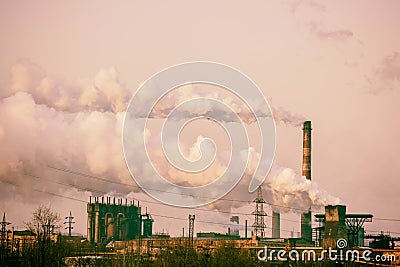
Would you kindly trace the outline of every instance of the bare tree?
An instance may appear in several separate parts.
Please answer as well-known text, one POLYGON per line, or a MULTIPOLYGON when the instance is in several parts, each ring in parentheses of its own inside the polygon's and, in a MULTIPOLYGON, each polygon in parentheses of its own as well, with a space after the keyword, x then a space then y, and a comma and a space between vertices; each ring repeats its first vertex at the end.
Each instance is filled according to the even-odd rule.
POLYGON ((25 223, 28 230, 32 231, 35 234, 39 237, 39 236, 44 235, 42 234, 47 235, 54 232, 54 230, 58 229, 60 228, 60 224, 61 218, 59 214, 53 211, 48 207, 44 205, 40 205, 34 212, 31 221, 25 223))
POLYGON ((40 205, 33 213, 31 221, 25 223, 28 230, 32 231, 36 235, 37 241, 36 245, 32 251, 32 262, 36 262, 36 266, 56 266, 55 264, 60 261, 60 254, 57 250, 59 249, 57 245, 61 242, 54 243, 51 239, 51 236, 54 232, 54 230, 58 229, 62 226, 60 224, 61 218, 59 214, 53 211, 48 207, 44 205, 40 205))

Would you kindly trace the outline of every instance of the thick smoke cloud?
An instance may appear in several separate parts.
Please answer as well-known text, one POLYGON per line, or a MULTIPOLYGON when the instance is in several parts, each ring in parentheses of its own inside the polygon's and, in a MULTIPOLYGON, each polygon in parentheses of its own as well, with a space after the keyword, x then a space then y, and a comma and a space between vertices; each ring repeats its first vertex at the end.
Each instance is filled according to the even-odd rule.
POLYGON ((27 92, 32 96, 36 104, 42 104, 60 111, 70 112, 91 111, 98 111, 123 112, 131 96, 131 92, 120 83, 118 71, 113 67, 107 69, 103 69, 98 72, 93 80, 83 80, 72 83, 65 82, 60 79, 55 79, 46 75, 45 71, 35 64, 26 60, 20 60, 12 66, 10 74, 10 80, 6 87, 2 89, 0 94, 1 98, 11 96, 18 92, 27 92))
MULTIPOLYGON (((18 62, 11 68, 10 79, 1 91, 0 114, 0 175, 2 180, 18 185, 22 195, 28 197, 33 193, 31 189, 37 186, 42 190, 53 192, 62 191, 59 184, 44 180, 49 178, 56 182, 81 188, 87 188, 93 191, 106 192, 112 191, 129 192, 132 188, 123 188, 116 183, 94 182, 90 179, 83 179, 72 175, 51 170, 47 166, 59 166, 93 174, 113 177, 118 182, 132 182, 125 167, 123 156, 121 152, 121 127, 124 115, 123 111, 130 93, 118 80, 118 72, 113 68, 100 70, 93 81, 89 81, 77 83, 68 83, 48 77, 42 69, 33 63, 24 60, 18 62), (25 174, 32 174, 40 177, 35 179, 25 174)), ((2 196, 6 197, 6 192, 1 192, 2 196)))
MULTIPOLYGON (((270 118, 271 114, 264 107, 264 99, 248 99, 244 100, 224 89, 216 90, 215 86, 193 84, 180 87, 160 100, 155 106, 153 110, 150 114, 150 118, 165 118, 175 108, 182 103, 189 100, 198 98, 202 101, 191 102, 185 105, 186 109, 180 109, 180 111, 174 119, 185 119, 200 116, 206 116, 210 113, 218 113, 221 121, 229 122, 234 121, 235 117, 231 117, 223 110, 216 110, 216 107, 207 99, 217 99, 227 106, 231 108, 245 123, 250 124, 256 121, 255 115, 259 118, 270 118), (256 109, 251 111, 248 104, 252 104, 256 109)), ((300 126, 307 118, 291 112, 281 107, 277 107, 271 106, 272 115, 277 123, 282 122, 289 125, 296 126, 300 126)), ((144 112, 143 117, 148 116, 144 112)))
MULTIPOLYGON (((115 68, 104 69, 99 71, 93 80, 89 80, 71 83, 49 77, 39 66, 27 61, 19 61, 12 67, 10 81, 0 90, 0 179, 5 182, 17 185, 17 193, 25 197, 32 196, 34 188, 55 193, 63 193, 66 186, 72 187, 98 195, 110 192, 121 195, 125 195, 138 190, 131 178, 125 164, 121 141, 124 111, 132 93, 119 80, 118 73, 115 68), (111 182, 101 181, 64 172, 58 172, 47 166, 54 166, 89 174, 94 176, 110 178, 111 182)), ((276 205, 303 208, 337 203, 339 201, 319 188, 314 182, 307 181, 292 170, 275 166, 266 181, 267 199, 276 205)), ((166 164, 159 142, 159 135, 148 132, 147 145, 151 148, 153 161, 166 177, 177 183, 184 185, 197 185, 198 181, 206 181, 212 177, 219 176, 226 166, 229 159, 229 151, 219 153, 213 168, 191 180, 184 180, 184 176, 180 176, 174 168, 166 164)), ((152 118, 164 118, 175 105, 193 96, 183 89, 180 96, 168 96, 156 106, 152 118)), ((255 168, 259 158, 255 149, 250 148, 251 159, 245 177, 228 196, 243 198, 247 193, 250 174, 255 168)), ((280 107, 273 111, 276 121, 299 126, 303 120, 302 116, 294 115, 280 107)), ((234 98, 223 98, 225 102, 243 117, 251 118, 247 110, 234 98)), ((189 158, 199 158, 198 145, 203 137, 199 137, 193 146, 181 148, 188 151, 189 158)), ((224 209, 242 205, 242 202, 216 202, 209 207, 224 209)), ((182 120, 205 111, 199 107, 182 112, 182 120)), ((202 92, 200 88, 196 93, 200 97, 220 98, 219 93, 202 92)), ((6 186, 0 186, 1 197, 6 199, 8 192, 6 186)), ((143 175, 146 175, 146 166, 143 166, 143 175)))
MULTIPOLYGON (((0 106, 1 135, 0 140, 1 147, 0 160, 0 174, 4 180, 10 179, 22 186, 30 186, 29 179, 24 174, 34 174, 46 177, 55 175, 50 173, 46 165, 60 166, 85 171, 97 175, 112 175, 118 179, 128 175, 124 168, 120 145, 121 126, 123 118, 123 113, 99 112, 81 112, 74 114, 65 114, 45 105, 35 103, 32 95, 24 92, 19 92, 12 96, 2 99, 0 106)), ((93 181, 86 181, 79 181, 79 185, 91 187, 93 181)), ((109 188, 99 188, 105 190, 109 188)))
MULTIPOLYGON (((272 204, 272 209, 283 213, 290 212, 301 213, 311 208, 316 209, 329 205, 335 205, 341 203, 340 199, 331 195, 323 189, 319 188, 318 184, 314 181, 308 180, 303 176, 299 175, 292 169, 274 164, 269 174, 263 184, 263 195, 267 203, 272 204)), ((250 161, 244 177, 239 183, 225 198, 234 201, 223 201, 214 203, 208 206, 213 209, 224 210, 229 210, 233 207, 237 208, 244 204, 243 200, 247 200, 247 204, 251 203, 255 198, 255 193, 251 195, 242 193, 247 191, 251 176, 257 165, 259 155, 254 148, 250 148, 250 161)))

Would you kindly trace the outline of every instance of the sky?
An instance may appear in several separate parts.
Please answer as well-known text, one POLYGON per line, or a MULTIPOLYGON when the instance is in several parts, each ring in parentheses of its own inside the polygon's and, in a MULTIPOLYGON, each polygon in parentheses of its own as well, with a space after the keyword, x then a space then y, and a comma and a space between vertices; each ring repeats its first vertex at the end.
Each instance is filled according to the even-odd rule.
MULTIPOLYGON (((313 126, 312 178, 316 185, 342 204, 352 213, 371 213, 377 218, 400 219, 396 205, 399 201, 400 145, 400 123, 398 119, 400 94, 400 3, 396 1, 339 1, 319 2, 311 0, 279 1, 217 1, 170 1, 166 2, 144 1, 87 1, 81 2, 61 1, 6 1, 0 3, 0 33, 2 37, 0 53, 0 177, 1 181, 0 212, 6 212, 8 221, 20 230, 40 203, 49 205, 63 216, 72 211, 76 221, 75 232, 86 234, 86 202, 91 191, 151 201, 142 203, 155 217, 154 230, 179 235, 187 223, 187 214, 196 212, 198 220, 196 231, 226 232, 227 225, 199 222, 208 221, 229 224, 229 216, 238 213, 250 213, 254 207, 248 203, 225 205, 222 201, 204 209, 222 211, 226 213, 181 209, 160 204, 135 188, 120 185, 133 183, 124 164, 121 141, 122 122, 127 103, 139 86, 152 75, 169 66, 195 60, 219 62, 236 68, 252 79, 268 99, 273 109, 283 110, 292 117, 310 119, 313 126), (71 173, 57 171, 48 165, 118 181, 106 184, 71 173), (172 214, 182 220, 161 217, 172 214)), ((277 138, 275 162, 279 168, 288 168, 296 173, 295 181, 301 181, 302 132, 299 125, 277 121, 277 138)), ((282 236, 299 231, 299 214, 291 212, 282 214, 282 236)), ((388 231, 400 233, 400 221, 375 220, 366 227, 367 231, 388 231)), ((230 196, 240 199, 250 199, 254 196, 239 190, 230 196)), ((198 135, 194 128, 188 140, 195 141, 198 135)), ((246 219, 253 223, 251 215, 241 215, 241 223, 246 219)), ((267 213, 271 214, 271 207, 266 207, 267 213)))

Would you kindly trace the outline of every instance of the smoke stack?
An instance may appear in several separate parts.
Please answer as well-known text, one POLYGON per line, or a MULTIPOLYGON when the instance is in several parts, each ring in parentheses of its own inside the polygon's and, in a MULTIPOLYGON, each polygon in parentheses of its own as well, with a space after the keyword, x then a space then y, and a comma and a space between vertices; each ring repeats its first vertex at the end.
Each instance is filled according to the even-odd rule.
POLYGON ((247 239, 247 227, 248 225, 247 220, 245 220, 245 239, 247 239))
MULTIPOLYGON (((305 121, 303 127, 303 153, 302 172, 302 176, 306 176, 306 179, 311 180, 311 129, 312 131, 311 125, 311 121, 305 121)), ((312 241, 311 217, 311 211, 301 214, 301 238, 307 241, 312 241)))
POLYGON ((280 238, 280 213, 278 212, 273 211, 272 216, 272 238, 280 238))
POLYGON ((312 131, 311 125, 311 121, 306 121, 304 122, 303 131, 303 153, 302 172, 302 176, 304 176, 309 180, 311 180, 311 129, 312 131))

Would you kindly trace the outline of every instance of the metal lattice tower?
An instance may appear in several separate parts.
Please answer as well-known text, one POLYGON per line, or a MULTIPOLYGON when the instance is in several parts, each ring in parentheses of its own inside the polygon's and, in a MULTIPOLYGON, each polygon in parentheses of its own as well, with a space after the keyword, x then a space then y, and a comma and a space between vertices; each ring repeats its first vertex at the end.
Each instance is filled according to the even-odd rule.
POLYGON ((264 210, 263 206, 265 202, 263 198, 263 196, 261 186, 259 186, 257 191, 257 195, 256 200, 252 201, 256 203, 255 211, 252 213, 255 217, 254 223, 253 224, 253 228, 256 236, 259 237, 263 238, 265 235, 265 230, 266 226, 264 221, 264 217, 268 215, 266 213, 264 210))
POLYGON ((194 232, 194 225, 195 215, 190 215, 189 213, 189 238, 190 246, 193 246, 194 232))
POLYGON ((3 219, 1 223, 1 241, 2 243, 5 239, 6 241, 6 236, 7 232, 6 230, 6 226, 11 224, 11 223, 6 221, 6 218, 5 213, 4 211, 3 218, 3 219))
POLYGON ((67 229, 68 229, 68 236, 71 237, 71 232, 73 228, 73 226, 72 225, 76 222, 73 222, 74 217, 72 215, 70 210, 70 213, 68 217, 66 217, 64 218, 69 220, 63 223, 64 224, 68 224, 68 226, 64 228, 67 229))

